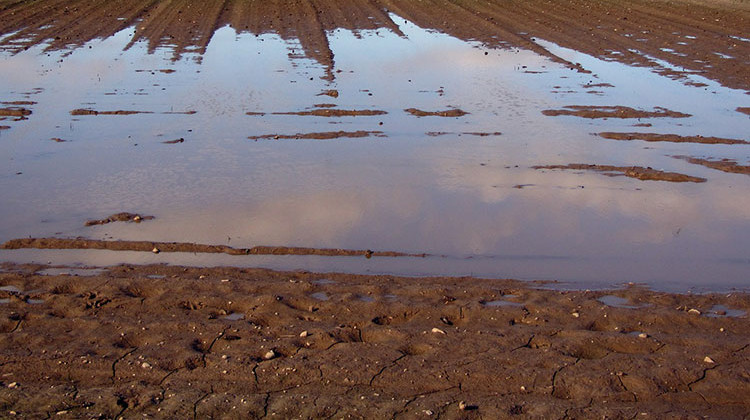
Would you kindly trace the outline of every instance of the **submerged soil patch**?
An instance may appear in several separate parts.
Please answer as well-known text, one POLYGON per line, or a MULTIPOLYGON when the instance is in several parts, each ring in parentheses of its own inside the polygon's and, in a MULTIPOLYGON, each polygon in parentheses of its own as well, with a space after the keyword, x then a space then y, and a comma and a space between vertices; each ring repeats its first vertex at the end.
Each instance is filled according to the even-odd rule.
POLYGON ((332 109, 314 109, 309 111, 289 112, 274 112, 273 115, 288 115, 309 116, 332 117, 355 116, 371 116, 388 114, 386 111, 378 110, 354 110, 332 109))
POLYGON ((210 253, 223 253, 231 255, 304 255, 337 256, 394 257, 424 257, 428 254, 412 254, 388 251, 357 250, 339 249, 272 246, 257 246, 250 248, 235 248, 223 245, 211 245, 191 243, 140 241, 115 241, 95 240, 79 238, 70 239, 64 238, 24 238, 11 240, 4 243, 0 249, 97 249, 119 251, 171 252, 210 253))
POLYGON ((44 275, 47 265, 3 266, 0 281, 9 291, 0 290, 0 356, 3 362, 0 395, 5 415, 11 411, 24 418, 60 417, 257 418, 275 414, 279 418, 391 418, 402 415, 408 418, 506 418, 512 415, 535 418, 589 418, 680 417, 742 418, 750 409, 750 384, 747 380, 750 327, 747 318, 705 316, 718 304, 748 313, 750 298, 747 294, 683 295, 659 293, 637 288, 598 292, 539 290, 517 281, 467 278, 413 278, 269 271, 260 269, 118 266, 88 276, 44 275), (606 306, 597 299, 614 294, 642 307, 635 309, 606 306), (482 305, 512 294, 513 305, 482 305))
POLYGON ((0 108, 0 116, 13 117, 24 117, 32 114, 32 111, 25 108, 11 107, 5 108, 0 108))
POLYGON ((100 111, 89 109, 75 109, 69 112, 72 116, 94 115, 122 115, 145 114, 151 114, 154 112, 148 111, 120 110, 112 111, 100 111))
POLYGON ((567 165, 557 165, 533 166, 532 169, 557 169, 588 170, 600 172, 608 176, 625 176, 641 180, 679 182, 690 182, 701 183, 706 182, 706 179, 673 172, 666 172, 653 169, 649 167, 631 166, 623 167, 619 166, 588 164, 569 164, 567 165))
POLYGON ((460 117, 468 114, 469 113, 460 109, 454 109, 439 111, 424 111, 419 109, 413 108, 409 108, 404 110, 406 112, 415 116, 420 117, 430 116, 449 117, 460 117))
POLYGON ((717 160, 713 159, 706 159, 684 156, 673 156, 673 157, 684 160, 690 163, 704 166, 713 169, 729 173, 733 173, 750 175, 750 166, 742 165, 738 164, 736 161, 729 159, 721 159, 717 160))
POLYGON ((155 216, 143 216, 139 214, 124 212, 111 215, 106 218, 102 219, 90 220, 85 223, 85 226, 89 226, 100 225, 106 224, 114 222, 132 222, 139 223, 146 220, 153 220, 155 216))
POLYGON ((607 139, 620 140, 639 140, 651 142, 663 142, 686 143, 715 144, 750 144, 750 142, 743 140, 716 137, 692 136, 682 136, 674 134, 640 133, 635 132, 631 133, 607 132, 598 133, 599 136, 607 139))
POLYGON ((321 132, 313 133, 299 133, 292 135, 271 134, 258 136, 253 136, 247 137, 252 140, 267 139, 317 139, 322 140, 342 138, 361 138, 373 136, 378 137, 387 137, 382 131, 359 131, 350 132, 344 131, 321 132))
POLYGON ((674 111, 660 107, 655 107, 653 111, 640 110, 623 106, 584 106, 572 105, 563 107, 566 109, 548 110, 543 110, 542 113, 548 116, 573 116, 592 119, 605 118, 620 118, 624 119, 637 118, 686 118, 692 115, 674 111))

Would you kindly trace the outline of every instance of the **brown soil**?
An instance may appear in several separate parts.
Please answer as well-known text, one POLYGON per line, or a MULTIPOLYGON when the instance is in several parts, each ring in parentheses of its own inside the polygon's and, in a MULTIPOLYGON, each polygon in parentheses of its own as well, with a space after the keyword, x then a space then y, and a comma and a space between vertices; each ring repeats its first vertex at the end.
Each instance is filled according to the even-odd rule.
POLYGON ((11 128, 10 126, 0 125, 0 130, 6 130, 11 128))
POLYGON ((267 114, 263 112, 262 112, 246 112, 246 115, 253 116, 263 116, 267 114))
POLYGON ((88 109, 75 109, 71 111, 70 110, 70 114, 75 116, 90 115, 122 115, 145 114, 150 114, 154 112, 146 111, 123 110, 109 111, 100 111, 88 109))
MULTIPOLYGON (((398 252, 386 251, 358 250, 318 248, 258 246, 250 248, 237 248, 221 245, 210 245, 190 243, 138 241, 117 241, 95 240, 79 238, 22 238, 8 241, 2 245, 0 249, 101 249, 119 251, 172 252, 207 253, 223 253, 231 255, 308 255, 331 256, 363 256, 367 258, 376 257, 424 257, 428 254, 410 254, 398 252)), ((95 221, 91 224, 102 224, 95 221)))
POLYGON ((0 108, 0 116, 19 117, 24 117, 32 114, 32 111, 24 108, 10 107, 5 108, 0 108))
POLYGON ((673 156, 676 158, 688 161, 689 163, 701 165, 709 168, 718 170, 729 173, 733 173, 750 175, 750 166, 740 165, 736 161, 729 159, 722 159, 718 160, 706 159, 684 156, 673 156))
POLYGON ((645 417, 704 418, 742 418, 750 409, 748 373, 750 369, 750 324, 746 318, 725 317, 714 305, 750 312, 750 296, 745 294, 679 295, 654 292, 634 287, 615 291, 562 292, 536 289, 515 281, 465 278, 409 278, 271 271, 255 269, 116 266, 92 276, 40 275, 34 273, 47 267, 4 265, 0 285, 13 287, 0 293, 0 324, 2 372, 0 394, 3 416, 73 418, 201 418, 218 417, 241 418, 328 418, 431 418, 624 418, 645 417), (628 300, 638 309, 605 306, 597 298, 613 294, 628 300))
POLYGON ((565 106, 566 109, 550 110, 543 110, 542 113, 548 116, 574 116, 584 118, 596 119, 601 118, 620 118, 624 119, 635 118, 686 118, 692 115, 666 109, 659 107, 655 107, 653 111, 639 110, 623 106, 565 106))
POLYGON ((274 112, 273 115, 288 115, 309 116, 332 117, 355 116, 371 116, 388 114, 386 111, 378 110, 354 110, 332 109, 314 109, 309 111, 289 112, 274 112))
POLYGON ((694 136, 683 136, 672 134, 637 133, 602 132, 597 135, 607 139, 620 140, 641 140, 651 142, 663 142, 686 143, 717 144, 750 144, 750 142, 743 140, 714 137, 694 136))
POLYGON ((69 142, 67 140, 59 138, 54 137, 49 140, 59 143, 69 142))
POLYGON ((607 165, 583 164, 570 164, 566 165, 533 166, 532 169, 557 169, 588 170, 602 172, 608 176, 625 176, 641 180, 656 181, 681 182, 692 182, 699 183, 706 182, 706 179, 673 172, 666 172, 638 166, 623 167, 607 165))
POLYGON ((318 94, 317 96, 327 96, 331 97, 336 98, 340 95, 339 94, 338 90, 324 90, 324 91, 318 94))
POLYGON ((5 102, 0 102, 0 104, 7 105, 14 105, 19 106, 19 105, 23 106, 24 105, 28 106, 29 105, 33 105, 37 104, 37 102, 31 101, 7 101, 5 102))
POLYGON ((579 70, 580 65, 566 61, 534 42, 537 37, 591 55, 634 65, 653 67, 662 73, 677 78, 684 76, 682 72, 662 67, 650 57, 670 63, 671 67, 697 73, 733 88, 750 90, 750 76, 744 60, 750 55, 750 44, 731 37, 746 37, 750 13, 748 2, 725 0, 702 2, 692 0, 660 1, 637 0, 581 2, 574 0, 487 1, 473 0, 458 2, 446 0, 357 0, 351 1, 313 0, 302 2, 283 0, 271 2, 207 1, 182 4, 164 0, 141 0, 129 2, 108 2, 100 0, 72 0, 63 3, 59 1, 13 1, 0 4, 0 34, 14 34, 3 39, 3 48, 18 52, 38 44, 47 44, 47 50, 62 50, 79 47, 90 40, 107 37, 127 28, 137 26, 130 45, 142 40, 148 42, 150 52, 160 47, 172 48, 175 60, 188 51, 204 52, 215 30, 228 25, 237 31, 256 34, 274 33, 286 40, 299 40, 304 56, 315 60, 326 68, 325 79, 333 80, 335 60, 326 34, 339 28, 357 31, 384 28, 402 36, 389 11, 423 28, 435 30, 463 40, 480 41, 487 47, 498 48, 518 47, 528 49, 579 70), (662 51, 666 44, 675 52, 662 51))
POLYGON ((253 136, 247 137, 252 140, 267 139, 319 139, 321 140, 343 138, 361 138, 373 136, 378 137, 385 137, 385 134, 381 131, 357 131, 353 132, 339 131, 333 132, 299 133, 292 135, 285 135, 273 134, 257 136, 253 136))
POLYGON ((453 109, 441 111, 425 111, 414 108, 409 108, 404 110, 406 112, 418 117, 432 116, 449 117, 460 117, 468 114, 469 113, 459 109, 453 109))
POLYGON ((182 143, 185 141, 184 138, 180 138, 178 139, 166 141, 164 141, 161 143, 168 144, 175 144, 182 143))
POLYGON ((463 135, 467 135, 483 137, 494 136, 499 136, 503 134, 500 132, 462 132, 458 133, 448 132, 427 132, 426 135, 429 136, 434 137, 448 135, 456 135, 460 136, 463 135))
POLYGON ((735 110, 737 111, 745 114, 750 115, 750 107, 739 107, 735 110))
POLYGON ((139 214, 124 212, 111 215, 104 219, 94 220, 90 220, 85 223, 85 226, 89 226, 100 225, 106 224, 114 222, 132 222, 139 223, 145 220, 153 220, 155 216, 143 216, 139 214))

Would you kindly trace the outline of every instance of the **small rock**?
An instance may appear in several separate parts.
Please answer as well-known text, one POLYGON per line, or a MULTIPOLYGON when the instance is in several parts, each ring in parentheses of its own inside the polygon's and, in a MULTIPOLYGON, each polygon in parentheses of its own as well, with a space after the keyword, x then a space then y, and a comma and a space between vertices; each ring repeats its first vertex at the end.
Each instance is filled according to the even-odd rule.
POLYGON ((573 312, 571 315, 575 318, 581 317, 579 316, 581 315, 577 312, 573 312))
POLYGON ((142 368, 147 369, 151 368, 151 365, 149 363, 145 362, 144 361, 141 365, 142 368))
POLYGON ((434 414, 433 411, 429 410, 423 410, 423 413, 428 416, 432 416, 434 414))
POLYGON ((467 408, 468 407, 465 401, 460 401, 458 405, 459 409, 463 411, 465 411, 467 408))
POLYGON ((694 315, 701 315, 701 312, 698 310, 694 308, 692 308, 688 310, 688 313, 694 315))
POLYGON ((638 334, 638 337, 641 338, 647 338, 648 336, 649 335, 645 333, 642 333, 638 334))
POLYGON ((12 382, 8 384, 7 387, 12 389, 17 387, 18 386, 17 382, 12 382))
POLYGON ((446 334, 443 330, 436 328, 434 328, 430 331, 433 333, 444 334, 444 335, 446 334))
POLYGON ((306 331, 303 331, 298 335, 303 338, 305 337, 308 337, 309 335, 308 331, 304 330, 306 331))
POLYGON ((713 364, 715 363, 714 360, 707 356, 706 356, 703 361, 706 363, 713 364))
POLYGON ((142 219, 143 218, 139 215, 136 215, 133 219, 134 222, 140 222, 142 219))
POLYGON ((277 353, 273 350, 269 350, 269 351, 265 353, 263 357, 265 360, 269 360, 273 359, 277 357, 277 353))
POLYGON ((160 253, 160 250, 156 247, 155 246, 152 250, 153 253, 156 254, 160 253))

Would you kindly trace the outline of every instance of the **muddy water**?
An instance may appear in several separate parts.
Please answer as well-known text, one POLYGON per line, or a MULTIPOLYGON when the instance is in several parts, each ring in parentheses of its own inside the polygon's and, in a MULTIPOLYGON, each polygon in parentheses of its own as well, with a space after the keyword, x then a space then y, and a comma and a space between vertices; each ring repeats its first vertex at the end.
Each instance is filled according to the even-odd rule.
POLYGON ((748 105, 748 95, 691 73, 669 78, 664 73, 589 56, 537 38, 535 43, 562 61, 519 48, 491 49, 419 26, 398 16, 389 15, 398 28, 356 31, 335 30, 325 33, 333 59, 309 58, 302 43, 270 33, 255 35, 225 27, 215 31, 204 51, 176 54, 169 46, 155 48, 145 41, 132 43, 132 27, 74 49, 45 51, 45 44, 0 55, 0 101, 33 101, 27 121, 1 120, 0 147, 0 241, 29 236, 190 242, 245 247, 267 245, 382 250, 432 254, 425 258, 384 258, 203 255, 98 251, 0 250, 0 260, 106 265, 121 262, 243 265, 326 271, 467 275, 562 281, 559 286, 592 287, 636 281, 664 289, 722 290, 746 286, 750 269, 750 177, 693 165, 675 156, 736 160, 741 166, 750 163, 750 146, 613 140, 595 135, 600 132, 655 133, 749 140, 750 119, 735 109, 748 105), (574 164, 648 167, 707 179, 703 184, 648 181, 581 170, 538 170, 531 167, 574 164), (684 118, 589 118, 541 113, 573 106, 621 106, 656 113, 662 108, 691 116, 684 118), (85 226, 86 221, 125 211, 156 217, 142 222, 85 226), (313 110, 383 111, 328 117, 313 110), (366 137, 301 134, 378 132, 366 137), (76 108, 97 111, 100 115, 71 115, 76 108), (561 62, 579 63, 578 71, 561 62))

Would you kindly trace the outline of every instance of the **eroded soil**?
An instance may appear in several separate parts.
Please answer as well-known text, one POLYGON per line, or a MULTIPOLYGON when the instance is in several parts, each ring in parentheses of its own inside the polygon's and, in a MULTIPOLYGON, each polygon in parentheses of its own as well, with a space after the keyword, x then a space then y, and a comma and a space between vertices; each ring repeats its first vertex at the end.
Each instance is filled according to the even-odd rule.
POLYGON ((729 173, 733 173, 750 175, 750 166, 746 165, 741 165, 733 159, 707 159, 685 156, 673 156, 676 158, 684 160, 690 163, 704 166, 713 169, 729 173))
POLYGON ((750 340, 750 298, 746 295, 677 295, 652 292, 635 287, 615 291, 567 292, 535 289, 515 281, 462 278, 404 278, 222 268, 211 269, 158 266, 121 266, 79 277, 33 274, 46 266, 5 266, 0 276, 0 334, 3 338, 1 404, 3 416, 74 418, 103 417, 205 418, 219 415, 242 418, 281 417, 321 418, 325 417, 386 418, 397 417, 504 418, 516 415, 537 418, 625 418, 649 416, 742 418, 750 409, 750 340), (597 299, 611 295, 640 309, 608 306, 597 299), (725 316, 714 308, 729 308, 741 317, 725 316))
POLYGON ((360 130, 352 132, 342 131, 322 132, 310 133, 299 133, 292 135, 271 134, 265 135, 247 137, 252 140, 267 139, 315 139, 322 140, 344 138, 362 138, 374 136, 375 137, 385 137, 385 134, 381 131, 368 131, 360 130))
POLYGON ((589 164, 577 164, 559 165, 543 165, 533 166, 532 169, 571 170, 587 170, 600 172, 608 176, 625 176, 641 180, 654 181, 683 182, 688 182, 701 183, 706 182, 705 178, 696 177, 680 173, 660 171, 655 169, 637 166, 620 166, 589 164))
POLYGON ((653 111, 640 110, 624 106, 586 106, 573 105, 564 107, 566 109, 543 110, 542 113, 548 116, 573 116, 592 119, 607 118, 619 118, 623 119, 640 118, 686 118, 691 116, 691 115, 659 107, 655 107, 653 111))
POLYGON ((628 141, 629 140, 640 140, 650 142, 663 142, 686 143, 715 144, 750 144, 750 142, 744 140, 724 138, 709 136, 684 136, 673 134, 641 133, 634 132, 632 133, 608 132, 600 132, 599 136, 607 139, 628 141))

